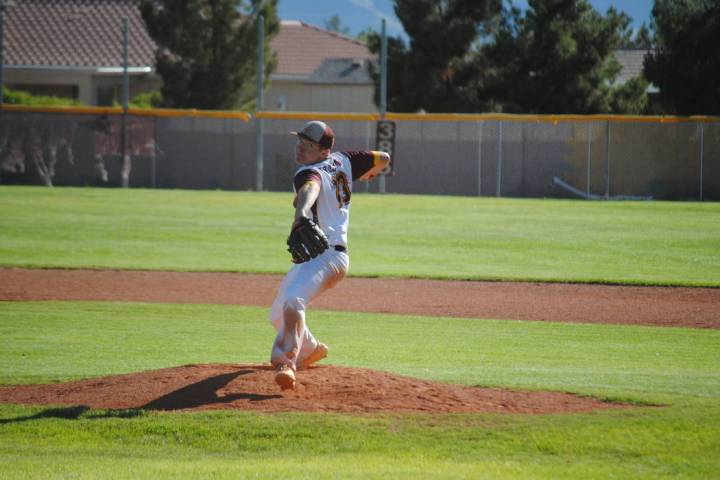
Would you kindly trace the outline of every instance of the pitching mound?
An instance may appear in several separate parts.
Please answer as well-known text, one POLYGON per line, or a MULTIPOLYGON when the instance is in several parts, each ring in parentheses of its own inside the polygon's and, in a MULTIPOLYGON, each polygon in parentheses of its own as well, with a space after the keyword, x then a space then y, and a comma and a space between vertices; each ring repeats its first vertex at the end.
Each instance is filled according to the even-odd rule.
POLYGON ((151 410, 201 410, 234 409, 267 412, 326 412, 349 413, 404 412, 442 413, 465 412, 526 413, 537 414, 593 411, 598 409, 625 408, 629 406, 558 392, 528 392, 452 385, 421 380, 367 369, 332 366, 320 366, 298 372, 299 387, 294 391, 282 391, 274 382, 274 371, 269 365, 247 364, 209 364, 186 366, 56 384, 0 387, 0 403, 66 405, 82 405, 94 408, 119 409, 141 408, 151 410))

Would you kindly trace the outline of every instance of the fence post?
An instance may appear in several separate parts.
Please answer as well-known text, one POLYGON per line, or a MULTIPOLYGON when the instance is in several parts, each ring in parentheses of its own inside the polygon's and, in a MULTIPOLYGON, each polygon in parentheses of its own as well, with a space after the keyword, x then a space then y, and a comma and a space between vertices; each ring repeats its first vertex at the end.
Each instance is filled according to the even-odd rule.
POLYGON ((591 191, 591 154, 592 132, 592 124, 591 120, 588 124, 587 135, 588 136, 587 143, 587 189, 586 194, 587 192, 587 198, 590 199, 591 191))
MULTIPOLYGON (((257 87, 256 111, 262 111, 264 107, 264 19, 263 15, 259 15, 257 19, 257 87)), ((263 118, 256 118, 256 191, 262 191, 263 187, 263 183, 264 129, 263 118)))
POLYGON ((477 184, 478 196, 481 196, 482 192, 482 146, 483 124, 482 120, 476 123, 477 129, 477 139, 478 137, 477 150, 478 167, 477 184))
MULTIPOLYGON (((371 150, 371 122, 369 119, 366 123, 366 150, 371 150)), ((362 183, 364 183, 365 193, 369 192, 370 188, 370 184, 369 180, 362 183)))
POLYGON ((496 194, 497 198, 501 196, 502 169, 502 148, 503 136, 502 121, 498 121, 498 147, 497 170, 497 175, 496 194))
POLYGON ((700 122, 700 182, 699 188, 700 194, 700 201, 703 201, 703 179, 704 157, 704 124, 700 122))
POLYGON ((151 185, 153 189, 157 188, 157 184, 156 180, 157 176, 157 157, 160 150, 158 146, 158 118, 156 115, 154 118, 153 132, 154 134, 154 145, 153 154, 151 158, 151 169, 152 167, 151 176, 151 185))
POLYGON ((522 152, 521 167, 520 172, 521 176, 520 189, 522 197, 527 197, 526 170, 527 172, 527 153, 528 139, 527 124, 524 120, 521 124, 521 136, 522 152))
POLYGON ((605 177, 605 191, 604 196, 607 201, 610 196, 610 133, 611 123, 608 119, 606 122, 606 154, 605 177))
MULTIPOLYGON (((385 118, 387 107, 387 46, 386 21, 384 17, 381 24, 381 77, 380 114, 381 120, 385 120, 385 118)), ((386 176, 380 173, 379 178, 379 193, 383 194, 386 193, 386 176)))

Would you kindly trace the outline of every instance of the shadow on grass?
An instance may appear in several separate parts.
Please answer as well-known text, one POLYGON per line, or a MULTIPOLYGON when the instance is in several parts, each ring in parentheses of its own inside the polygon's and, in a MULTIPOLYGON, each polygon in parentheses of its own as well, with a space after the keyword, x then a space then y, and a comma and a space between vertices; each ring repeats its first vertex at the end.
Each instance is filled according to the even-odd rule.
POLYGON ((41 411, 35 414, 8 419, 0 419, 0 425, 50 418, 75 420, 83 416, 84 419, 126 418, 134 418, 142 415, 142 411, 138 409, 112 410, 93 410, 89 407, 81 405, 67 407, 51 408, 41 411), (87 412, 91 412, 86 415, 83 415, 87 412))
POLYGON ((189 385, 151 401, 141 408, 147 410, 168 410, 191 409, 216 404, 230 403, 237 400, 247 400, 254 402, 282 398, 282 395, 267 395, 251 393, 237 393, 224 396, 218 396, 217 391, 225 386, 239 376, 250 374, 253 370, 242 370, 235 372, 208 378, 194 384, 189 385))
POLYGON ((133 418, 143 415, 145 411, 169 411, 200 408, 216 404, 224 404, 231 403, 237 400, 247 400, 251 402, 259 402, 272 399, 282 398, 282 395, 269 395, 240 392, 221 396, 217 393, 232 381, 240 376, 253 373, 253 370, 240 370, 235 372, 214 376, 186 386, 157 398, 138 408, 122 409, 96 409, 83 405, 49 408, 34 414, 8 419, 0 419, 0 425, 50 418, 77 420, 78 419, 133 418))

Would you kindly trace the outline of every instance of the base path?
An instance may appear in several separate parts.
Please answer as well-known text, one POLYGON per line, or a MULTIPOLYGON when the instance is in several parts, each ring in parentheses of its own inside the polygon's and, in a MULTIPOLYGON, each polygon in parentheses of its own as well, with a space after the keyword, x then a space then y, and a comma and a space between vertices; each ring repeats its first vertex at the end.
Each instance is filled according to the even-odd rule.
MULTIPOLYGON (((477 318, 687 327, 720 328, 720 288, 649 287, 507 282, 449 281, 406 279, 378 279, 349 277, 312 303, 312 308, 330 310, 477 318)), ((275 275, 142 271, 66 270, 10 269, 0 269, 0 300, 9 301, 54 300, 163 302, 182 303, 230 304, 267 307, 271 304, 282 277, 275 275)))

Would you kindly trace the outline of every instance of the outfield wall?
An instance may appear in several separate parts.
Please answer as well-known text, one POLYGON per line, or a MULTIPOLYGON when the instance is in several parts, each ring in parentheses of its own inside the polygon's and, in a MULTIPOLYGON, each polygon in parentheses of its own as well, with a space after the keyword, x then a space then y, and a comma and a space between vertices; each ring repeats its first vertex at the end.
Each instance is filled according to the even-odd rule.
MULTIPOLYGON (((396 122, 394 174, 385 178, 386 193, 613 199, 720 200, 720 118, 705 117, 566 116, 387 114, 387 119, 396 122)), ((290 191, 294 166, 292 155, 295 138, 288 134, 309 119, 321 119, 331 124, 337 135, 336 150, 375 148, 376 114, 343 114, 260 112, 254 119, 244 112, 205 112, 190 110, 131 110, 124 128, 121 108, 36 108, 5 106, 0 114, 0 183, 120 187, 125 176, 130 187, 250 190, 257 188, 256 134, 258 121, 263 121, 263 190, 290 191), (122 130, 126 130, 125 160, 123 156, 122 130)), ((354 186, 356 191, 379 191, 378 180, 354 186)))

